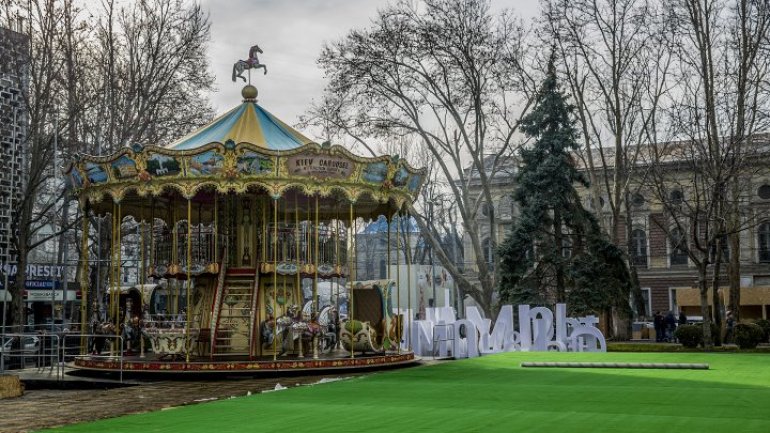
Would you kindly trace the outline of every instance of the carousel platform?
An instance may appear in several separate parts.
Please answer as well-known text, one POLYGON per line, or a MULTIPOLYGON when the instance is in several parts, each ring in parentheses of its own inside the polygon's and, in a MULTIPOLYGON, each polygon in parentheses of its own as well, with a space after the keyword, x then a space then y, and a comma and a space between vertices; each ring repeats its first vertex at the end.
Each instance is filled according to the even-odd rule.
POLYGON ((190 361, 159 359, 156 355, 149 354, 145 357, 133 356, 116 357, 95 355, 77 356, 69 366, 78 371, 109 372, 128 374, 134 373, 141 374, 149 373, 168 374, 224 374, 228 375, 244 373, 253 374, 264 374, 292 372, 296 374, 316 374, 329 371, 350 370, 369 370, 395 368, 411 365, 419 360, 412 352, 357 355, 351 358, 349 353, 340 351, 331 354, 321 355, 316 359, 311 356, 300 358, 296 356, 281 356, 274 360, 272 356, 251 358, 241 356, 223 357, 193 357, 190 361))

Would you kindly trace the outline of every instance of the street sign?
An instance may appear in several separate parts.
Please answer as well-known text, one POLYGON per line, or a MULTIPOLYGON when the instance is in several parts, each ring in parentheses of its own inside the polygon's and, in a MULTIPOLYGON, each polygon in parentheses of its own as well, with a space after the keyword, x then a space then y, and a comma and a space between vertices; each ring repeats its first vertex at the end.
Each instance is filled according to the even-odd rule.
MULTIPOLYGON (((61 289, 61 282, 56 280, 27 280, 25 283, 25 289, 51 289, 55 288, 57 289, 61 289)), ((0 289, 5 289, 4 285, 4 281, 0 278, 0 289)), ((12 285, 15 281, 15 277, 13 278, 9 278, 9 285, 12 285)))

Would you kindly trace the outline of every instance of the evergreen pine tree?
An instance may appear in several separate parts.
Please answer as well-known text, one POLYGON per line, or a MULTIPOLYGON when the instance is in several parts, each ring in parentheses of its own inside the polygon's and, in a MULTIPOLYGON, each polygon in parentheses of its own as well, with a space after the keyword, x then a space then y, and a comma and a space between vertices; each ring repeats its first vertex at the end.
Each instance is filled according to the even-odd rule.
POLYGON ((519 204, 520 214, 512 231, 499 249, 500 262, 498 289, 501 301, 516 304, 550 305, 565 301, 573 314, 596 313, 614 307, 628 308, 629 276, 623 253, 603 235, 594 216, 583 208, 575 184, 588 185, 586 178, 577 168, 570 152, 577 149, 576 134, 571 116, 573 109, 559 89, 552 59, 534 107, 522 122, 522 131, 534 140, 533 146, 520 150, 520 168, 516 176, 515 201, 519 204))

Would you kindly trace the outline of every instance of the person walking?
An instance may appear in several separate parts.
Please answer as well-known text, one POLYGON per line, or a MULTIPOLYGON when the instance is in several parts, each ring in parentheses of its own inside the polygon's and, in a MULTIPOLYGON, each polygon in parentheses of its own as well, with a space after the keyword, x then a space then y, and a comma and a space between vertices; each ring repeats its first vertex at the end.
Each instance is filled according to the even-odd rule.
POLYGON ((725 334, 724 343, 733 343, 734 335, 735 320, 731 312, 728 310, 726 317, 726 330, 725 334))
POLYGON ((662 342, 664 337, 664 319, 660 311, 656 311, 653 318, 654 327, 656 338, 656 342, 662 342))
POLYGON ((670 342, 674 342, 674 333, 676 328, 677 320, 674 315, 672 311, 669 310, 666 315, 664 321, 665 325, 666 341, 670 342))
POLYGON ((678 326, 686 325, 687 323, 687 317, 683 311, 681 309, 680 311, 678 321, 678 326))

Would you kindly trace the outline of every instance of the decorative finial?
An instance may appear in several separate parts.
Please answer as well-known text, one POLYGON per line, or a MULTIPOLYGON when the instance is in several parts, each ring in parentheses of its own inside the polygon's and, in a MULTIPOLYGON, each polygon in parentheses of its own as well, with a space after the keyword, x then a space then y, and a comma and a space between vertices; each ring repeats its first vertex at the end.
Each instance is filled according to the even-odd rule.
POLYGON ((242 90, 243 102, 256 102, 257 94, 258 96, 258 91, 256 87, 248 83, 242 90))

